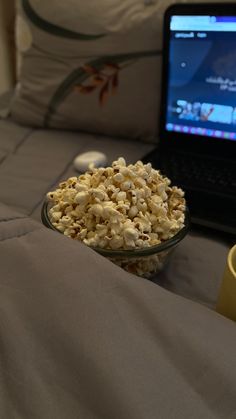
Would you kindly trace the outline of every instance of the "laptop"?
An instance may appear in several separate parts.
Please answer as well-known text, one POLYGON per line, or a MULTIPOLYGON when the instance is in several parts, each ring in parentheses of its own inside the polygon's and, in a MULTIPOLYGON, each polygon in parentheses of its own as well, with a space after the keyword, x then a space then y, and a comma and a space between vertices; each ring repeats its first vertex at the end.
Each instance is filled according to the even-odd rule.
POLYGON ((151 162, 153 166, 171 179, 172 183, 184 189, 192 223, 236 235, 236 4, 218 3, 212 4, 177 4, 167 8, 164 18, 163 54, 162 77, 162 92, 160 116, 160 137, 157 148, 142 159, 145 162, 151 162))

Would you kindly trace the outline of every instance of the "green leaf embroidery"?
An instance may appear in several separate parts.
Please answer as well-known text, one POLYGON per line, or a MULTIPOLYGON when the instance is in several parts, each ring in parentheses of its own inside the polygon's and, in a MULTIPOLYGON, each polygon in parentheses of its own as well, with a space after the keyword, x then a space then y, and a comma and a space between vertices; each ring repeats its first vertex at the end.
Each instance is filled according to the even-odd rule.
POLYGON ((42 30, 55 36, 71 39, 85 41, 90 41, 98 39, 102 37, 106 36, 106 34, 93 35, 89 35, 76 32, 70 30, 56 25, 52 23, 47 21, 38 15, 32 7, 29 0, 22 0, 22 5, 24 12, 30 21, 36 26, 42 30))
MULTIPOLYGON (((155 56, 160 55, 160 51, 154 50, 156 51, 149 51, 133 53, 110 56, 101 57, 97 59, 87 63, 84 67, 78 68, 74 70, 64 79, 55 92, 51 99, 46 112, 44 119, 44 127, 46 128, 50 126, 51 119, 57 108, 66 98, 74 89, 75 87, 80 85, 91 76, 92 70, 99 73, 109 62, 114 66, 130 60, 140 59, 141 58, 155 56), (91 71, 88 71, 89 68, 91 71)), ((104 92, 100 97, 100 102, 104 102, 104 92)), ((114 83, 113 88, 117 87, 117 79, 112 82, 114 83)), ((108 91, 108 85, 104 90, 108 91)))

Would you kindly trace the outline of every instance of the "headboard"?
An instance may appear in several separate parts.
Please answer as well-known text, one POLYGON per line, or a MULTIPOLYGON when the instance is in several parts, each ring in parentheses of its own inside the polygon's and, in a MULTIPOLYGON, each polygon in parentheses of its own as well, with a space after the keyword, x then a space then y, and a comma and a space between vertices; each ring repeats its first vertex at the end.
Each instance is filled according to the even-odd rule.
POLYGON ((15 0, 0 0, 0 94, 9 89, 14 85, 15 79, 15 62, 16 64, 15 55, 14 29, 15 15, 15 0))

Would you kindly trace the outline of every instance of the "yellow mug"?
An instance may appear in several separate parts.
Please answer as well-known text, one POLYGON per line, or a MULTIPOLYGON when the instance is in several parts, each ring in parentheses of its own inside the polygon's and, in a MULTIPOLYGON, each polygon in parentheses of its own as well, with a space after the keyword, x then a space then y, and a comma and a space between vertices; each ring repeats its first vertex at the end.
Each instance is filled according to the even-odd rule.
POLYGON ((236 244, 231 249, 228 254, 227 261, 222 283, 219 294, 216 309, 216 311, 225 316, 235 321, 236 321, 236 244))

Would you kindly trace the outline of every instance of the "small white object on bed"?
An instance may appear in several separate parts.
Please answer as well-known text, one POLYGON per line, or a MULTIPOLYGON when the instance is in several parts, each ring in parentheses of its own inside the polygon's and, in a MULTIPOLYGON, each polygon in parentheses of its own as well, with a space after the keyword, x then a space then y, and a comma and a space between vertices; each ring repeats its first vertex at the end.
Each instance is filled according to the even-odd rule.
POLYGON ((95 167, 100 167, 106 165, 107 161, 107 156, 103 153, 99 151, 87 151, 89 152, 82 153, 76 156, 73 163, 75 168, 78 172, 84 172, 90 168, 88 167, 92 164, 95 167))

